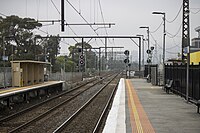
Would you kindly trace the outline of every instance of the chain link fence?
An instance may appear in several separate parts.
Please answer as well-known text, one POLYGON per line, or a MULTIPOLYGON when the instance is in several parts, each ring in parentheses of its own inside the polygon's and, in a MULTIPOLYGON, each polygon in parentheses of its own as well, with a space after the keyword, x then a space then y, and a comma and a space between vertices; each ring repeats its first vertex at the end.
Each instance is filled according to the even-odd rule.
POLYGON ((12 86, 12 80, 11 67, 7 67, 3 68, 5 67, 0 67, 0 88, 8 87, 12 86))

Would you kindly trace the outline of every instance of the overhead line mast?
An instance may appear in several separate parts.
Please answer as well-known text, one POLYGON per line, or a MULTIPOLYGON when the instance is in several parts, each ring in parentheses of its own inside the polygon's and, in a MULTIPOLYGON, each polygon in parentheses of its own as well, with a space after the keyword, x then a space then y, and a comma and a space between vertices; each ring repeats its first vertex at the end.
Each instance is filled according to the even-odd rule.
POLYGON ((65 28, 65 24, 64 11, 64 0, 61 0, 61 31, 64 32, 65 28))
POLYGON ((189 0, 183 0, 183 13, 182 28, 182 60, 183 62, 186 58, 183 53, 184 53, 184 48, 188 47, 189 45, 190 47, 190 25, 189 20, 190 22, 189 17, 189 11, 190 13, 189 8, 189 0))

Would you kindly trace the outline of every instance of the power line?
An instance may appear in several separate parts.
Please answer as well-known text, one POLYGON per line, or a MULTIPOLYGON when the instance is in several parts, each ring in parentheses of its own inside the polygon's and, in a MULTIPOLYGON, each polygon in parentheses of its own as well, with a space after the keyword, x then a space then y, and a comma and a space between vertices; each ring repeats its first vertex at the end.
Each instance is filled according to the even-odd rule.
POLYGON ((193 9, 198 11, 194 12, 190 10, 191 13, 194 14, 198 14, 200 12, 200 8, 191 8, 189 9, 193 9))
POLYGON ((183 24, 181 24, 178 30, 175 35, 172 34, 166 31, 167 35, 169 38, 173 38, 177 36, 179 33, 181 29, 182 25, 183 24))
MULTIPOLYGON (((39 30, 39 31, 48 35, 51 35, 49 33, 38 28, 36 29, 39 30)), ((70 46, 72 46, 70 44, 61 40, 60 42, 64 43, 70 46)), ((75 41, 76 41, 76 40, 75 39, 75 41)))
MULTIPOLYGON (((79 14, 79 11, 67 0, 66 0, 67 2, 76 12, 88 25, 89 23, 83 16, 83 14, 82 16, 80 12, 79 14)), ((99 36, 99 35, 91 25, 89 25, 96 35, 99 36)), ((104 44, 102 40, 103 39, 100 39, 103 44, 104 44)))
POLYGON ((62 14, 60 12, 53 1, 54 0, 51 0, 51 2, 59 14, 62 14))
POLYGON ((156 30, 150 32, 150 33, 154 33, 158 31, 162 25, 164 21, 162 21, 158 27, 157 26, 156 30))
MULTIPOLYGON (((105 20, 103 14, 102 8, 100 0, 97 1, 99 1, 99 5, 100 9, 103 22, 104 23, 105 23, 105 20)), ((106 31, 106 35, 108 35, 108 34, 107 30, 104 24, 105 31, 106 31)))
POLYGON ((166 48, 168 50, 172 49, 176 47, 177 47, 181 48, 180 47, 177 43, 176 45, 172 47, 166 48))
POLYGON ((183 4, 181 4, 181 6, 177 14, 174 19, 169 21, 169 20, 166 19, 167 22, 169 23, 173 23, 178 17, 180 13, 182 8, 183 8, 183 4))
MULTIPOLYGON (((103 22, 103 23, 105 23, 105 21, 102 8, 100 0, 98 0, 100 9, 103 22)), ((106 27, 105 24, 104 24, 104 28, 106 33, 107 36, 108 34, 108 32, 106 27)), ((109 41, 112 45, 112 43, 109 38, 109 41)), ((109 27, 111 26, 110 24, 109 27)))
MULTIPOLYGON (((151 32, 150 35, 154 41, 155 42, 157 42, 153 35, 152 34, 151 32)), ((161 49, 163 48, 157 43, 157 46, 161 49)))
MULTIPOLYGON (((58 9, 54 2, 52 1, 54 0, 51 0, 52 3, 55 8, 59 14, 60 16, 61 14, 61 13, 58 9)), ((71 30, 74 35, 78 36, 73 29, 69 26, 68 26, 70 30, 71 30)), ((74 40, 78 43, 78 42, 75 38, 74 40)))
POLYGON ((177 55, 179 53, 170 52, 166 50, 167 53, 172 54, 176 54, 177 55))

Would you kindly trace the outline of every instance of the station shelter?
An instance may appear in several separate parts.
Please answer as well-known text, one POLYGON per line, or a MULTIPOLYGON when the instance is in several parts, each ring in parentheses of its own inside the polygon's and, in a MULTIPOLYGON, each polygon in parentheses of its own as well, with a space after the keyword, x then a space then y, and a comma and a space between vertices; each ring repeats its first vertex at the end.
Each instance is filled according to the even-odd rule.
POLYGON ((45 82, 44 81, 44 68, 49 65, 51 64, 48 62, 35 61, 29 60, 19 60, 17 61, 11 61, 12 71, 12 86, 15 87, 21 87, 26 86, 33 85, 37 84, 45 82))

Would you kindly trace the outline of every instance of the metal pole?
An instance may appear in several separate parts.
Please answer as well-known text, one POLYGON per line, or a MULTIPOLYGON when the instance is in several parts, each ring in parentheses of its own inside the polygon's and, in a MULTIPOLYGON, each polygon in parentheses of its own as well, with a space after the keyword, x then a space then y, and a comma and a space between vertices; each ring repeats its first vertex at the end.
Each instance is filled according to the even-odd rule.
MULTIPOLYGON (((188 37, 187 41, 188 47, 187 62, 187 85, 186 92, 187 92, 186 99, 188 103, 189 101, 189 80, 190 70, 189 72, 190 66, 190 24, 188 20, 188 37)), ((189 17, 189 10, 188 12, 188 19, 189 17)), ((188 5, 189 7, 189 3, 188 1, 188 5)))
MULTIPOLYGON (((83 50, 84 46, 83 48, 84 43, 83 45, 84 41, 84 38, 82 38, 82 48, 81 53, 83 56, 83 50)), ((81 65, 81 76, 82 74, 81 78, 82 76, 82 82, 83 80, 83 65, 81 65)))
POLYGON ((164 17, 163 16, 164 25, 163 23, 164 28, 163 35, 163 86, 165 86, 165 44, 166 30, 166 22, 165 24, 166 20, 166 16, 165 13, 163 13, 164 17))
MULTIPOLYGON (((139 39, 139 73, 141 70, 141 36, 139 39)), ((140 77, 140 76, 139 75, 139 77, 140 77)))
POLYGON ((105 38, 105 71, 107 68, 107 38, 105 38))
MULTIPOLYGON (((149 35, 150 31, 149 33, 149 27, 147 27, 148 40, 148 51, 150 46, 150 40, 149 35)), ((151 80, 150 71, 150 63, 148 63, 148 74, 150 77, 151 80)), ((149 53, 148 55, 148 60, 149 58, 149 53)))
MULTIPOLYGON (((188 103, 189 101, 189 72, 190 58, 190 54, 188 50, 187 57, 187 77, 186 81, 187 79, 186 83, 187 81, 186 86, 186 99, 188 103)), ((189 47, 189 46, 188 45, 188 47, 189 47)))
POLYGON ((144 68, 144 36, 142 36, 142 43, 143 47, 142 45, 143 56, 143 60, 142 63, 144 68))
POLYGON ((64 0, 61 0, 61 31, 64 32, 65 28, 65 22, 64 24, 65 20, 65 13, 64 9, 65 5, 63 4, 65 4, 64 0))
POLYGON ((101 65, 101 48, 99 48, 99 75, 100 77, 101 65))
POLYGON ((3 60, 4 70, 4 74, 3 72, 4 76, 4 88, 6 88, 6 76, 5 72, 6 74, 5 69, 5 42, 4 44, 5 37, 4 36, 2 37, 3 43, 3 60))
POLYGON ((149 27, 147 27, 147 31, 148 39, 148 51, 150 46, 149 34, 150 32, 149 31, 149 27))

